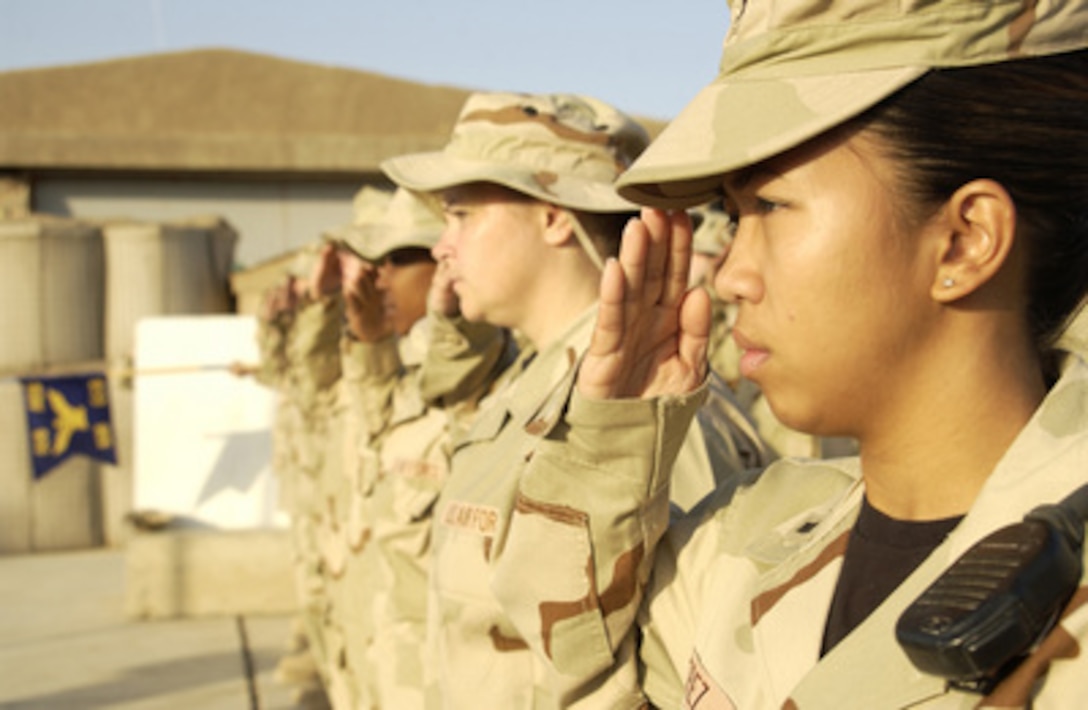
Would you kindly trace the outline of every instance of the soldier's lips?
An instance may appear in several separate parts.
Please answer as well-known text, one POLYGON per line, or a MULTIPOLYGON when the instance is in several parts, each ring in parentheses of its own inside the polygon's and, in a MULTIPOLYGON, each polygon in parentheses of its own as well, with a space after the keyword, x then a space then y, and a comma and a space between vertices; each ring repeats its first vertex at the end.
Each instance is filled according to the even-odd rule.
POLYGON ((742 354, 738 364, 741 375, 749 379, 755 379, 758 372, 770 357, 770 352, 744 335, 741 331, 734 329, 733 337, 742 354))
POLYGON ((766 350, 746 350, 740 358, 739 368, 742 375, 749 379, 756 380, 756 374, 763 364, 769 359, 770 355, 766 350))

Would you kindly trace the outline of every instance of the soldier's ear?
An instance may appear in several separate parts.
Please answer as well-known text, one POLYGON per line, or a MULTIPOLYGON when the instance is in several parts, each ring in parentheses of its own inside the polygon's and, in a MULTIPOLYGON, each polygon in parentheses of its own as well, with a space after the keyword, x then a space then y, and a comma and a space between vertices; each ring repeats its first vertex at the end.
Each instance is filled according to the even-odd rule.
POLYGON ((542 214, 545 226, 544 237, 547 244, 558 247, 572 241, 575 237, 574 232, 573 217, 567 209, 545 202, 542 206, 542 214))
POLYGON ((947 302, 971 294, 992 281, 1008 260, 1015 242, 1016 226, 1016 213, 1014 201, 1001 184, 989 179, 977 179, 967 183, 958 189, 945 205, 938 244, 937 261, 931 292, 935 299, 947 302))

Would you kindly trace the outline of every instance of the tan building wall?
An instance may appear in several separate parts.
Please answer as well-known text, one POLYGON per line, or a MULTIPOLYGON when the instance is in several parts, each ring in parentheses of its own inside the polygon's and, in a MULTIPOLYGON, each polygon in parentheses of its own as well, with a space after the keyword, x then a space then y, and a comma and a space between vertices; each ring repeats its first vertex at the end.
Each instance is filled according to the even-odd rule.
POLYGON ((120 178, 96 176, 92 177, 42 177, 35 181, 33 199, 35 212, 89 219, 125 218, 157 222, 184 219, 196 214, 219 214, 236 229, 240 237, 235 252, 235 262, 242 267, 249 267, 314 241, 325 229, 352 221, 352 197, 361 186, 358 180, 312 182, 293 180, 254 179, 246 182, 231 179, 163 178, 120 178))

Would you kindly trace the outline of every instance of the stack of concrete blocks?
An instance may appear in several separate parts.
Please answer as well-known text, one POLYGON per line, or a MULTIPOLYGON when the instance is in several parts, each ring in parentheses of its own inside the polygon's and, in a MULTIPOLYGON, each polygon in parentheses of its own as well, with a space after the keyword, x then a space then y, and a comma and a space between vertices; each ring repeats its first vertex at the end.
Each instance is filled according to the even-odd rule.
POLYGON ((77 370, 85 363, 101 368, 103 333, 104 263, 100 227, 79 221, 40 216, 24 216, 0 221, 0 333, 0 422, 0 554, 93 547, 104 543, 104 515, 100 493, 102 473, 100 464, 85 457, 70 457, 39 480, 34 480, 27 439, 23 389, 18 376, 77 370))
POLYGON ((151 316, 234 312, 229 285, 237 233, 218 217, 201 217, 179 222, 154 223, 119 220, 89 221, 30 214, 24 190, 5 188, 0 223, 0 367, 0 491, 0 554, 24 554, 105 546, 126 547, 126 610, 132 617, 155 618, 186 615, 282 612, 294 608, 289 542, 281 530, 224 531, 163 528, 157 531, 133 526, 134 454, 133 359, 135 326, 140 319, 151 316), (110 466, 76 454, 35 481, 29 451, 21 375, 59 374, 100 370, 108 375, 118 463, 110 466))

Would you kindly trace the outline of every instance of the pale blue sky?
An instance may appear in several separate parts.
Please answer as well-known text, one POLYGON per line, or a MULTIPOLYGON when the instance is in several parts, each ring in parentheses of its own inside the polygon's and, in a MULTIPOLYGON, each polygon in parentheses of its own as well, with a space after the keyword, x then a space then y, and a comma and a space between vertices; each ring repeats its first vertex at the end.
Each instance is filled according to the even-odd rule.
POLYGON ((584 93, 606 100, 629 112, 660 118, 672 118, 715 73, 727 22, 726 0, 536 0, 227 0, 0 0, 0 71, 66 64, 201 47, 229 47, 324 64, 361 69, 419 81, 481 90, 558 91, 584 93))

